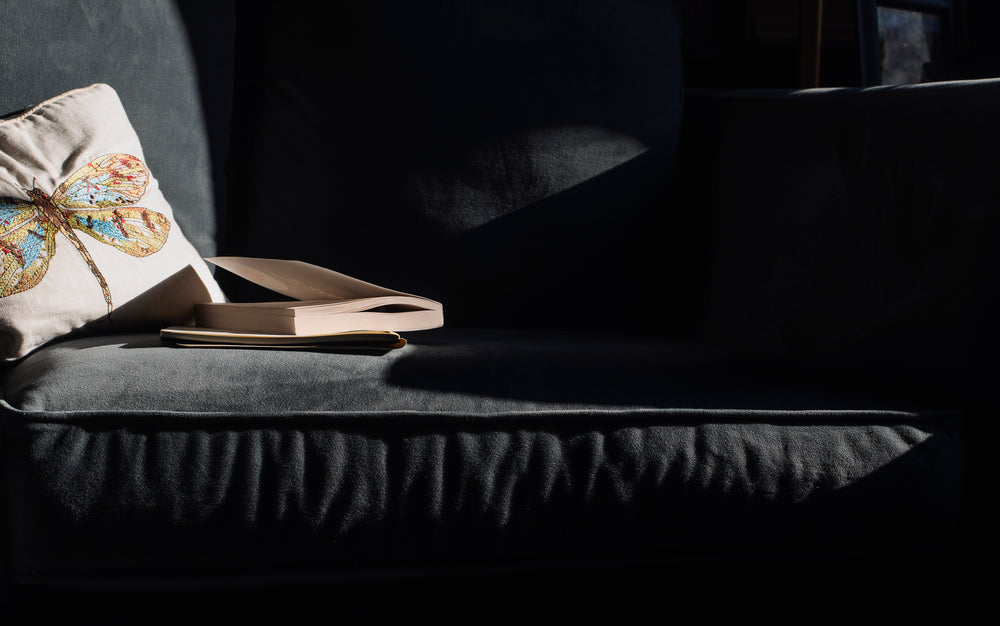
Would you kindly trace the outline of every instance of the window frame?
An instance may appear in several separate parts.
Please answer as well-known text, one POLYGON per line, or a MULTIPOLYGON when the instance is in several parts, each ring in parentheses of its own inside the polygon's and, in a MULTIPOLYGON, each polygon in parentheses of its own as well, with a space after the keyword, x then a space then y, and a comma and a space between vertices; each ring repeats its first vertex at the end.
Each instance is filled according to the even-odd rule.
POLYGON ((941 20, 941 56, 940 61, 946 72, 952 61, 954 53, 954 2, 950 0, 856 0, 858 30, 859 52, 861 63, 861 82, 863 87, 878 86, 882 84, 877 10, 880 7, 913 11, 935 15, 941 20))

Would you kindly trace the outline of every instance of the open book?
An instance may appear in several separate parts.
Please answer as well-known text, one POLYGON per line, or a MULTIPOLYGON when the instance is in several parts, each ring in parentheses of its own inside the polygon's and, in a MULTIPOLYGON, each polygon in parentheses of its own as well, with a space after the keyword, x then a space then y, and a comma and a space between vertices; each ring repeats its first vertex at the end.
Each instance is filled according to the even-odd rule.
POLYGON ((213 257, 206 260, 252 282, 296 300, 290 301, 243 303, 203 303, 195 306, 195 326, 170 327, 161 331, 161 336, 175 340, 245 344, 286 345, 306 343, 355 342, 393 343, 399 341, 398 332, 436 328, 443 325, 443 306, 436 301, 392 290, 327 269, 299 261, 242 257, 213 257))

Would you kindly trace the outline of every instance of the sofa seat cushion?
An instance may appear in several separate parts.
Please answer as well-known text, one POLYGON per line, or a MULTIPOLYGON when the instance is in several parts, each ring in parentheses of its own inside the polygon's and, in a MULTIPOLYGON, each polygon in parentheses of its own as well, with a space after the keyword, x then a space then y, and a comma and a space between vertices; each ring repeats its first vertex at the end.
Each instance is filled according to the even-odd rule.
POLYGON ((375 571, 532 564, 593 559, 708 557, 769 553, 907 550, 946 547, 954 537, 962 462, 961 415, 926 398, 888 392, 885 384, 867 386, 830 373, 755 361, 697 347, 600 335, 445 329, 410 335, 410 345, 383 355, 230 349, 180 349, 163 346, 154 334, 64 340, 30 356, 4 375, 3 459, 11 526, 10 575, 21 582, 74 582, 112 579, 154 584, 196 576, 211 580, 348 576, 375 571))
POLYGON ((86 414, 189 413, 210 419, 227 415, 274 415, 313 412, 339 415, 413 411, 431 414, 460 414, 476 419, 500 412, 618 411, 675 409, 820 410, 893 410, 918 411, 937 401, 886 390, 884 381, 865 386, 819 370, 800 371, 793 365, 742 358, 699 346, 610 335, 469 329, 443 329, 408 334, 409 346, 380 355, 302 352, 293 350, 185 349, 166 347, 155 334, 100 336, 60 342, 21 361, 4 380, 5 399, 14 407, 28 413, 66 413, 67 419, 86 414))

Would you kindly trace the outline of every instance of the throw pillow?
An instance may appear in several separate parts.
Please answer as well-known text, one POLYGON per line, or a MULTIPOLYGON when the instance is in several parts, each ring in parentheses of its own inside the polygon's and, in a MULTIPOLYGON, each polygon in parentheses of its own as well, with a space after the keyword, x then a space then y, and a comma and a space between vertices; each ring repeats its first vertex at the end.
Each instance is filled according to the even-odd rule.
POLYGON ((195 303, 225 300, 205 262, 181 232, 171 210, 147 164, 140 143, 113 88, 98 84, 63 94, 0 122, 0 359, 15 360, 53 339, 81 330, 104 331, 154 327, 190 321, 195 303))

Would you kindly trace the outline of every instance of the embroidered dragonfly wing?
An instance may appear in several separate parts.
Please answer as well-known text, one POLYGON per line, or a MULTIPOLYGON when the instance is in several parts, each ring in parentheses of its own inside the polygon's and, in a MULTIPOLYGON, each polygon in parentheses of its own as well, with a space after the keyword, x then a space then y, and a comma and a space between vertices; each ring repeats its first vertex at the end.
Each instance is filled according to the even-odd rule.
POLYGON ((63 211, 71 227, 133 256, 144 257, 157 252, 165 243, 169 234, 170 222, 163 214, 140 207, 130 206, 140 200, 151 178, 149 172, 138 158, 125 154, 110 154, 101 156, 81 168, 56 189, 52 196, 52 202, 63 211))
POLYGON ((0 298, 29 289, 38 284, 47 271, 50 259, 55 253, 55 235, 57 227, 42 217, 39 209, 31 202, 10 198, 0 198, 0 298))
POLYGON ((149 172, 138 158, 125 154, 107 154, 99 157, 76 171, 53 192, 52 196, 55 203, 65 208, 103 208, 123 206, 137 202, 142 196, 149 181, 149 172))
POLYGON ((73 228, 83 232, 100 241, 136 257, 144 257, 152 254, 161 249, 168 237, 170 226, 169 220, 162 214, 139 207, 123 207, 125 208, 90 211, 67 211, 67 220, 73 228))

